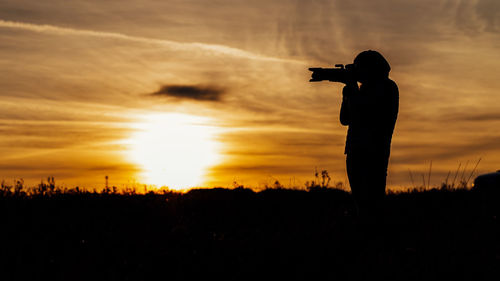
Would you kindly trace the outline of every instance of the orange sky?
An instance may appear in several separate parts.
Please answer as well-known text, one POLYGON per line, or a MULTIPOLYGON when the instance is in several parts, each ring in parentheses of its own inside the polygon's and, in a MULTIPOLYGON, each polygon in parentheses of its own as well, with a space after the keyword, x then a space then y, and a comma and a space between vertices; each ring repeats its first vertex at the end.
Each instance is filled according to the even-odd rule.
POLYGON ((356 54, 367 49, 379 50, 392 65, 391 78, 397 82, 400 90, 400 112, 393 141, 388 183, 391 188, 411 187, 409 168, 414 175, 415 184, 420 184, 432 160, 432 185, 444 181, 448 172, 468 162, 467 175, 480 157, 479 173, 500 170, 500 79, 500 2, 493 0, 459 1, 294 1, 288 0, 266 1, 140 0, 104 1, 66 1, 0 0, 0 105, 0 178, 11 184, 16 177, 33 184, 48 176, 54 176, 60 185, 103 186, 105 175, 109 175, 111 184, 120 186, 146 181, 144 169, 173 170, 189 179, 185 185, 232 186, 233 180, 247 186, 260 187, 278 180, 285 185, 303 186, 305 181, 313 179, 315 169, 328 170, 334 181, 346 181, 343 148, 346 130, 338 121, 341 85, 330 83, 309 83, 308 67, 350 63, 356 54))

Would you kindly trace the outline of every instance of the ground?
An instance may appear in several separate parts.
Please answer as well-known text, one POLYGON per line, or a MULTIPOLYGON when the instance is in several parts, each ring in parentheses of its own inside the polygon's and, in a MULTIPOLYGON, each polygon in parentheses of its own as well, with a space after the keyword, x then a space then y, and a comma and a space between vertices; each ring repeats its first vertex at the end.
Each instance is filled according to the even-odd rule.
POLYGON ((220 280, 252 280, 265 278, 303 280, 366 280, 370 279, 419 280, 442 279, 498 280, 500 259, 499 194, 474 190, 433 189, 429 191, 391 194, 386 197, 384 218, 376 222, 366 222, 358 218, 350 194, 342 190, 317 188, 310 191, 281 189, 270 189, 258 192, 243 188, 194 190, 184 194, 171 192, 160 194, 128 194, 69 192, 63 193, 47 192, 30 196, 8 192, 0 196, 1 225, 0 242, 0 268, 5 280, 204 280, 216 278, 220 280))

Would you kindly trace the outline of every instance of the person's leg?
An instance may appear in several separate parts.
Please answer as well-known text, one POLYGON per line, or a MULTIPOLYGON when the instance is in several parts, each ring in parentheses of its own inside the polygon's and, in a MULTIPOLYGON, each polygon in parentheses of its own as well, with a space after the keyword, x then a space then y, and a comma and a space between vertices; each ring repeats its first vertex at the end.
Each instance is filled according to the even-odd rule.
POLYGON ((383 201, 385 197, 386 190, 387 168, 388 170, 389 153, 385 152, 381 152, 376 154, 374 158, 376 169, 374 169, 375 175, 374 173, 375 186, 374 184, 375 199, 379 206, 383 204, 383 201))
POLYGON ((352 154, 348 153, 347 155, 346 153, 346 170, 348 178, 354 205, 356 210, 356 215, 359 215, 359 209, 357 201, 358 201, 356 197, 358 193, 358 186, 356 182, 355 170, 353 166, 353 160, 352 154))
POLYGON ((369 197, 369 203, 370 214, 376 222, 383 217, 383 202, 385 197, 386 185, 387 172, 388 158, 388 154, 384 152, 378 151, 373 151, 369 157, 370 166, 367 172, 367 180, 370 181, 370 188, 366 190, 369 197))
POLYGON ((356 151, 347 155, 346 162, 347 171, 353 197, 355 201, 359 216, 367 218, 368 217, 377 218, 382 209, 383 202, 385 195, 388 157, 387 153, 379 151, 356 151))
POLYGON ((363 151, 363 153, 352 154, 348 156, 346 160, 348 175, 352 193, 358 210, 359 221, 358 230, 361 238, 357 246, 358 251, 359 274, 365 279, 374 272, 379 272, 384 269, 379 266, 378 262, 384 253, 385 230, 383 224, 383 202, 385 195, 388 157, 383 154, 372 151, 363 151))
POLYGON ((365 204, 366 198, 365 189, 365 182, 363 173, 365 169, 363 164, 365 160, 362 156, 361 158, 359 153, 354 152, 347 154, 346 161, 346 168, 350 185, 351 191, 357 211, 358 216, 362 216, 365 211, 365 204))

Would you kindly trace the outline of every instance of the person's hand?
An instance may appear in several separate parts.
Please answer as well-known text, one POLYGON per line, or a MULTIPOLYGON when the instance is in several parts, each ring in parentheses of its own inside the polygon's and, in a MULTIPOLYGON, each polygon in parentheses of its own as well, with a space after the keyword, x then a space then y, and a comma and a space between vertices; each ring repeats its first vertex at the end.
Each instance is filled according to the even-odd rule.
POLYGON ((343 98, 346 99, 350 97, 356 92, 358 91, 358 85, 355 83, 349 83, 345 85, 342 91, 343 98))

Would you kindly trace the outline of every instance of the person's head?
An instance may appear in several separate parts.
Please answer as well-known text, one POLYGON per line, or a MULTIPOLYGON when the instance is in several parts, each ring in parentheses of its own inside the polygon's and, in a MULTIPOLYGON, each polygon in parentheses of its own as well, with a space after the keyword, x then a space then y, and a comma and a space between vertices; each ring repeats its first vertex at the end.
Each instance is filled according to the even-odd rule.
POLYGON ((391 69, 389 64, 387 61, 379 52, 371 50, 367 50, 362 52, 355 57, 354 61, 354 65, 356 73, 356 77, 359 82, 363 83, 365 82, 379 80, 388 78, 389 73, 391 69))

